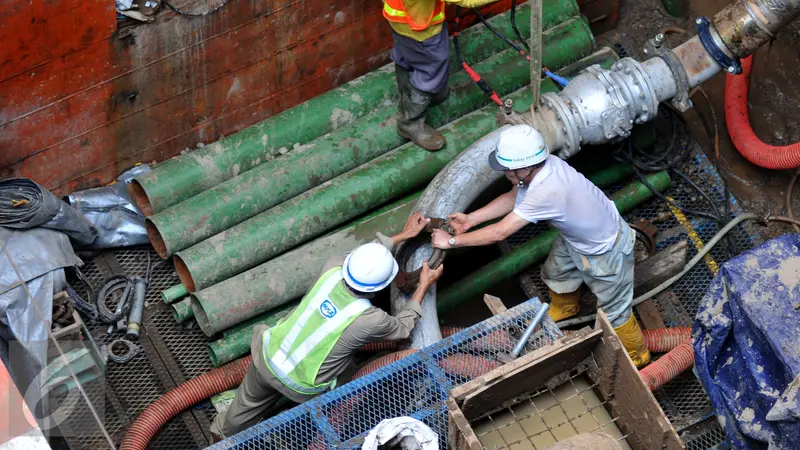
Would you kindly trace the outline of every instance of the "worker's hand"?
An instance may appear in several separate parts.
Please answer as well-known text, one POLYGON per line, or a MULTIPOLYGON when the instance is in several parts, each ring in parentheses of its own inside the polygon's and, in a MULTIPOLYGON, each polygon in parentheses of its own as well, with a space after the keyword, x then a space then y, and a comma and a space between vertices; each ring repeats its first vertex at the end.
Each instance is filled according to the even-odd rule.
POLYGON ((449 249, 451 248, 449 240, 452 236, 443 230, 439 229, 435 229, 432 233, 432 247, 440 249, 449 249))
POLYGON ((430 221, 430 219, 425 217, 419 212, 416 212, 408 218, 406 223, 401 233, 405 240, 411 239, 419 235, 420 233, 430 221))
POLYGON ((467 232, 472 226, 469 220, 469 216, 466 214, 460 212, 458 213, 454 213, 447 216, 450 221, 449 224, 454 230, 456 235, 462 234, 467 232))
POLYGON ((426 291, 431 286, 440 278, 443 273, 443 264, 441 264, 435 269, 431 269, 428 264, 427 259, 423 264, 420 275, 419 286, 424 286, 426 291))

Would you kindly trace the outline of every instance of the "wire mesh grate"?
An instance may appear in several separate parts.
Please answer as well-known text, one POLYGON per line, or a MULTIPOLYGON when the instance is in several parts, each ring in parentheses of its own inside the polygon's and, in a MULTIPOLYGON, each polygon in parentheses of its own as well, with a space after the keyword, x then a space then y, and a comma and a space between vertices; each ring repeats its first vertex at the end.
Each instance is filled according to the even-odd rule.
MULTIPOLYGON (((447 448, 447 419, 444 404, 449 392, 454 386, 473 379, 501 365, 501 355, 509 352, 515 339, 533 318, 541 303, 535 298, 509 310, 508 316, 496 316, 408 356, 246 430, 219 444, 215 448, 236 449, 359 448, 365 434, 383 418, 410 416, 427 423, 439 436, 441 448, 447 448)), ((529 342, 526 351, 531 351, 553 342, 562 335, 550 318, 545 317, 540 328, 529 342)))
MULTIPOLYGON (((126 429, 136 416, 168 390, 163 379, 157 372, 157 368, 164 366, 164 358, 183 359, 185 363, 180 365, 179 373, 166 374, 179 379, 196 376, 209 369, 211 365, 205 352, 207 338, 197 339, 197 333, 188 333, 172 319, 170 312, 160 299, 160 292, 177 283, 178 279, 170 261, 163 261, 148 247, 139 247, 108 252, 92 258, 84 258, 85 263, 81 270, 94 291, 98 293, 108 278, 115 274, 122 274, 145 277, 150 266, 151 277, 146 297, 146 311, 143 322, 144 331, 143 335, 160 345, 159 335, 167 335, 179 343, 166 354, 142 351, 125 364, 107 363, 107 373, 102 383, 89 383, 89 388, 94 390, 90 396, 96 405, 104 405, 104 425, 116 446, 120 443, 126 429)), ((68 417, 64 426, 71 449, 108 449, 108 444, 88 411, 79 410, 68 417)), ((168 423, 151 443, 152 448, 182 450, 197 449, 197 439, 187 427, 181 418, 177 417, 168 423)), ((86 324, 98 347, 110 344, 113 340, 121 337, 120 332, 107 333, 108 325, 95 321, 86 324)), ((80 284, 75 284, 75 290, 86 299, 87 289, 80 284)), ((113 299, 107 303, 112 310, 116 303, 113 299)), ((203 410, 208 417, 210 408, 206 406, 203 410)))

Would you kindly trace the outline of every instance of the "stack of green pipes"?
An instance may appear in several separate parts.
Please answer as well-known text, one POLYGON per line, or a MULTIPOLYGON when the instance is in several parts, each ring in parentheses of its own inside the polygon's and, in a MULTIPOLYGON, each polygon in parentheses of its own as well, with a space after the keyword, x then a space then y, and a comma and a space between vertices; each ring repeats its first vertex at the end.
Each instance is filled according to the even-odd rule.
MULTIPOLYGON (((326 256, 341 254, 374 236, 375 231, 394 232, 412 210, 417 196, 406 197, 381 212, 316 240, 311 240, 389 201, 421 189, 451 158, 495 127, 494 105, 480 110, 489 102, 453 60, 450 84, 453 93, 448 101, 430 111, 429 123, 440 128, 449 140, 446 149, 432 155, 399 138, 395 132, 396 86, 391 65, 373 72, 230 137, 157 166, 152 172, 136 178, 131 187, 132 195, 148 216, 148 231, 155 248, 164 258, 175 254, 176 268, 185 284, 165 291, 164 301, 174 306, 176 321, 194 317, 209 337, 247 320, 265 319, 264 313, 299 297, 311 284, 326 256)), ((528 63, 480 24, 460 34, 463 54, 501 96, 508 96, 529 83, 528 63)), ((573 0, 546 0, 543 21, 545 29, 543 56, 545 65, 554 71, 590 53, 594 47, 593 37, 573 0)), ((529 34, 530 9, 522 5, 516 17, 523 36, 529 34)), ((489 19, 504 35, 513 35, 507 13, 489 19)), ((530 100, 526 92, 511 95, 523 109, 530 100)), ((545 80, 542 91, 555 91, 555 85, 545 80)))

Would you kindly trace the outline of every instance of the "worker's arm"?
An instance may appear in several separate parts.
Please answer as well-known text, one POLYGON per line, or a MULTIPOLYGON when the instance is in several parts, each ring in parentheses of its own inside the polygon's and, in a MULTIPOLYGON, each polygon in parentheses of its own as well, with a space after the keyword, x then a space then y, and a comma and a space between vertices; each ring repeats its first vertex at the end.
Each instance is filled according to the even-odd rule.
POLYGON ((430 219, 425 217, 419 212, 414 212, 407 220, 402 231, 396 235, 391 237, 392 245, 395 246, 406 240, 412 239, 419 235, 420 233, 430 221, 430 219))
POLYGON ((393 316, 377 308, 371 308, 370 315, 374 320, 374 324, 370 330, 367 342, 386 340, 401 340, 409 338, 417 322, 422 314, 421 303, 427 290, 439 279, 443 272, 443 264, 434 270, 428 267, 427 260, 423 264, 418 286, 411 298, 404 307, 393 316))
POLYGON ((476 8, 481 7, 488 4, 493 3, 498 0, 444 0, 446 3, 455 5, 460 6, 464 8, 476 8))
POLYGON ((515 186, 512 190, 496 198, 491 202, 485 206, 469 214, 459 213, 455 213, 448 216, 450 220, 450 225, 454 228, 456 235, 460 235, 481 224, 494 219, 507 215, 513 211, 517 194, 517 187, 515 186))
MULTIPOLYGON (((474 231, 458 235, 455 238, 456 242, 455 247, 468 247, 489 245, 506 239, 530 223, 513 212, 510 212, 504 219, 499 222, 474 231)), ((447 249, 452 248, 448 240, 452 237, 442 230, 434 230, 432 237, 432 244, 434 248, 447 249)))
MULTIPOLYGON (((431 221, 418 212, 409 217, 402 231, 395 236, 389 237, 379 232, 376 234, 376 238, 371 242, 379 243, 391 251, 400 243, 406 240, 416 237, 425 227, 431 221)), ((346 253, 342 255, 337 255, 328 259, 324 265, 321 274, 326 272, 334 267, 342 266, 346 257, 346 253)))

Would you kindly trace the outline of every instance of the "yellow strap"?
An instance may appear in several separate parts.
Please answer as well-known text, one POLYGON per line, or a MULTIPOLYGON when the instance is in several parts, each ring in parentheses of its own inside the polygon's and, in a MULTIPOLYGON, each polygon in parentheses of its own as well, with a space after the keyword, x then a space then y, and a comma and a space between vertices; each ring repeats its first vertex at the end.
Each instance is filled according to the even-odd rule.
MULTIPOLYGON (((704 243, 688 219, 683 213, 683 212, 671 204, 675 202, 671 197, 667 197, 671 203, 668 205, 671 211, 680 225, 682 225, 687 232, 689 238, 697 250, 698 252, 704 247, 704 243)), ((719 265, 709 252, 704 258, 705 263, 714 276, 716 276, 719 270, 719 265)))

